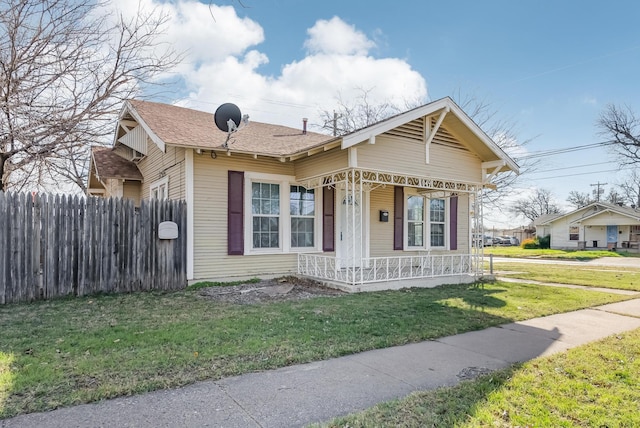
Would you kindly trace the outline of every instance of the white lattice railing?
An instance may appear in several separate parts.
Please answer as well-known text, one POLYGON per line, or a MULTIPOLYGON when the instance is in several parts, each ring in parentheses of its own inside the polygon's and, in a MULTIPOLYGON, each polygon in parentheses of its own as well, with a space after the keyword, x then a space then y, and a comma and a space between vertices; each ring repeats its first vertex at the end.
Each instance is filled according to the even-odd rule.
POLYGON ((298 274, 321 279, 349 284, 360 284, 413 279, 441 277, 474 274, 475 270, 473 262, 473 256, 469 254, 421 255, 386 257, 362 258, 361 267, 344 267, 346 263, 334 257, 314 254, 298 254, 298 274))

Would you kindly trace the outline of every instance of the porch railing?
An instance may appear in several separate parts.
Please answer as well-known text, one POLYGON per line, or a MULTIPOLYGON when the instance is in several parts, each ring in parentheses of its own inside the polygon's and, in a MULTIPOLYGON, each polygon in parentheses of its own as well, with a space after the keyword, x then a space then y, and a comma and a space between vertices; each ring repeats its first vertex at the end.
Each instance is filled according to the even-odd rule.
POLYGON ((470 254, 420 255, 363 258, 359 267, 347 266, 347 261, 328 256, 313 254, 298 254, 298 274, 321 279, 354 285, 359 284, 414 279, 465 275, 471 275, 477 272, 473 262, 474 257, 470 254))

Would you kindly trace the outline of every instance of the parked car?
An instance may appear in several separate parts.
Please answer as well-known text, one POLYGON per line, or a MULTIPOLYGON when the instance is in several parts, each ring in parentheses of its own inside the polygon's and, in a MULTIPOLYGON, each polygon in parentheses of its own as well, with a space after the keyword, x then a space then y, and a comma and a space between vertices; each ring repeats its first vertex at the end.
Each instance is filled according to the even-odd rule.
POLYGON ((493 238, 493 245, 510 246, 512 246, 519 245, 519 241, 516 237, 508 236, 499 236, 501 237, 497 237, 493 238))
POLYGON ((490 246, 494 243, 492 237, 487 235, 481 236, 474 234, 473 241, 474 239, 474 246, 482 246, 487 247, 485 246, 490 246))

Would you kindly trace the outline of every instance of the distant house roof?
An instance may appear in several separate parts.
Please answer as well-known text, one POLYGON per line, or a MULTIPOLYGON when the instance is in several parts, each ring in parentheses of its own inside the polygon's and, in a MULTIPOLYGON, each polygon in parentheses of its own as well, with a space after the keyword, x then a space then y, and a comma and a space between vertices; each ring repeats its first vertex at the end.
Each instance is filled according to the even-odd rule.
POLYGON ((556 213, 552 214, 544 214, 538 217, 533 221, 533 225, 536 226, 546 225, 549 224, 556 219, 564 216, 566 214, 560 213, 556 213))
MULTIPOLYGON (((213 114, 182 107, 140 100, 129 100, 125 105, 134 119, 140 122, 152 139, 158 138, 162 141, 155 141, 161 147, 165 144, 190 148, 213 149, 225 149, 227 134, 215 126, 213 114)), ((302 130, 283 126, 251 121, 238 132, 232 134, 228 147, 235 152, 242 152, 262 154, 273 156, 287 156, 325 143, 336 138, 332 136, 307 131, 305 134, 302 130)))
POLYGON ((546 225, 566 217, 575 215, 576 213, 583 212, 583 215, 573 220, 573 223, 577 223, 601 214, 607 212, 615 213, 635 219, 636 221, 640 220, 640 211, 634 208, 603 202, 595 202, 565 214, 549 214, 538 217, 534 222, 535 226, 546 225))
POLYGON ((111 178, 142 181, 143 179, 142 175, 135 163, 124 158, 117 154, 111 148, 92 146, 92 156, 96 174, 101 179, 109 179, 111 178))

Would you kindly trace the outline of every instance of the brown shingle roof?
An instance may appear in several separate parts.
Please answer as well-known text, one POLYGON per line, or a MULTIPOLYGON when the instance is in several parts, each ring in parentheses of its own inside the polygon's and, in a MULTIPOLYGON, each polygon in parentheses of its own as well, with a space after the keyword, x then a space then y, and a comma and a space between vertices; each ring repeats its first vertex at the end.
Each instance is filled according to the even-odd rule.
MULTIPOLYGON (((139 100, 130 100, 129 102, 135 111, 151 130, 157 136, 166 144, 187 147, 206 149, 224 149, 224 144, 227 138, 227 134, 216 127, 213 114, 186 108, 165 104, 139 100)), ((250 121, 248 125, 233 134, 229 142, 229 147, 232 151, 236 151, 276 156, 285 156, 300 152, 335 139, 331 136, 312 132, 302 133, 301 129, 250 121)))
POLYGON ((135 163, 124 158, 117 154, 111 149, 103 147, 92 147, 92 154, 97 175, 101 179, 117 178, 118 179, 137 180, 142 181, 143 177, 136 164, 135 163))

